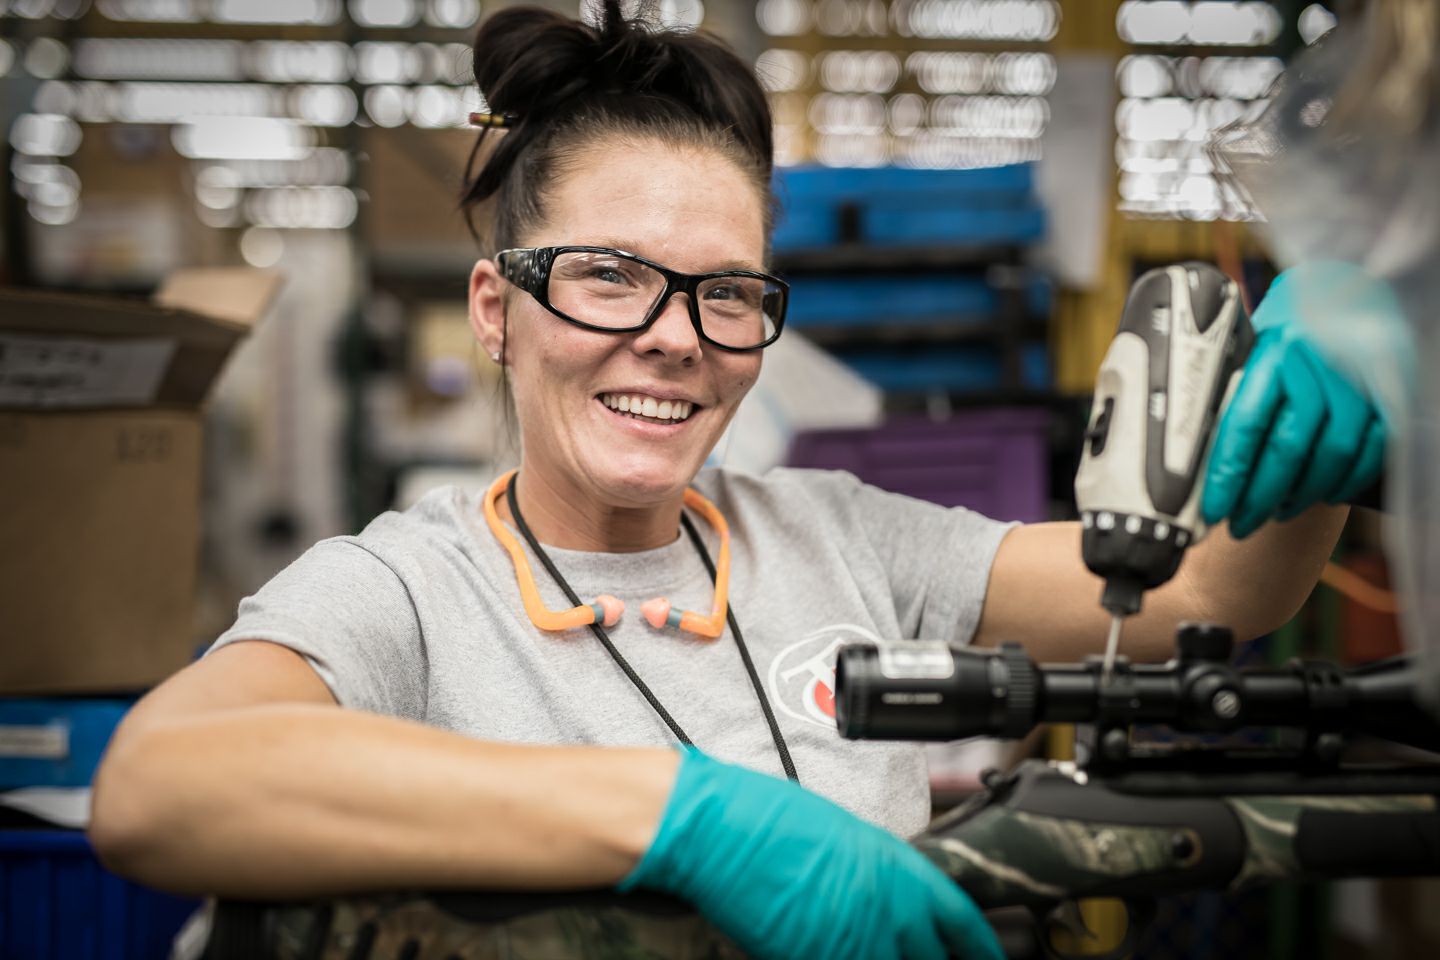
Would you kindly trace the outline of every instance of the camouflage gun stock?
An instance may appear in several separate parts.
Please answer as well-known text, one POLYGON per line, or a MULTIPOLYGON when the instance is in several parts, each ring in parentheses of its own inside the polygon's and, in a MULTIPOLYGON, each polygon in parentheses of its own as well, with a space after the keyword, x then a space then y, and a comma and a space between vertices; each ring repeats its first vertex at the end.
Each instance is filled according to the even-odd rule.
POLYGON ((1124 939, 1107 954, 1116 957, 1128 955, 1157 897, 1203 890, 1238 891, 1277 881, 1324 878, 1433 875, 1440 872, 1440 818, 1437 814, 1440 772, 1342 774, 1326 778, 1293 777, 1288 786, 1269 774, 1245 783, 1245 774, 1223 778, 1209 789, 1190 784, 1186 794, 1147 792, 1143 781, 1091 777, 1071 763, 1027 761, 1006 777, 990 777, 986 792, 943 816, 913 842, 984 908, 1029 906, 1042 928, 1040 940, 1052 954, 1065 955, 1052 947, 1053 927, 1063 929, 1078 943, 1097 940, 1080 920, 1076 902, 1088 898, 1119 898, 1129 913, 1124 939))

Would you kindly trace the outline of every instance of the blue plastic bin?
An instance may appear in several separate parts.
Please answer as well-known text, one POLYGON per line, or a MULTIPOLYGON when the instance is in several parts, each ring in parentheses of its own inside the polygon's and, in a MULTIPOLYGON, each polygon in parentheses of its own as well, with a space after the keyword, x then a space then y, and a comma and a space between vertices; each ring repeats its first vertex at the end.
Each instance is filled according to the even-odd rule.
MULTIPOLYGON (((912 325, 969 320, 988 321, 999 313, 1002 293, 980 277, 949 275, 828 276, 807 274, 791 277, 786 322, 791 328, 912 325)), ((1034 316, 1049 316, 1054 291, 1048 277, 1035 274, 1025 287, 1025 309, 1034 316)))
POLYGON ((845 200, 863 199, 871 195, 918 194, 963 194, 994 198, 1028 197, 1034 190, 1033 164, 1017 164, 961 169, 932 169, 891 166, 869 167, 834 167, 818 165, 801 165, 778 168, 775 174, 774 188, 782 201, 793 199, 834 198, 845 200))
POLYGON ((932 244, 965 247, 995 245, 1018 246, 1037 242, 1044 234, 1046 219, 1033 191, 1033 169, 1027 164, 956 170, 936 170, 889 167, 866 168, 793 167, 776 171, 775 190, 783 208, 772 239, 776 252, 828 247, 847 240, 882 247, 932 244), (842 210, 852 211, 854 236, 842 236, 842 210))
POLYGON ((1038 242, 1043 238, 1046 222, 1044 212, 1037 207, 993 210, 957 205, 951 197, 936 197, 922 207, 874 202, 865 204, 860 223, 862 240, 875 245, 904 245, 941 244, 960 246, 1007 245, 1022 246, 1038 242))
MULTIPOLYGON (((930 391, 972 393, 999 389, 1005 386, 1003 360, 999 348, 982 344, 961 344, 949 346, 933 346, 922 352, 906 349, 868 348, 862 351, 836 350, 835 356, 870 382, 888 393, 913 393, 930 391)), ((1051 371, 1048 347, 1042 343, 1026 343, 1019 348, 1019 387, 1042 392, 1051 386, 1051 371)))
POLYGON ((174 936, 201 902, 152 891, 110 874, 98 863, 83 833, 73 831, 17 830, 0 832, 0 960, 167 960, 174 936))
POLYGON ((58 699, 0 699, 0 789, 30 786, 63 787, 89 786, 100 758, 115 728, 132 703, 128 700, 58 699))
POLYGON ((866 276, 836 277, 805 275, 792 278, 786 323, 797 328, 818 325, 882 325, 900 322, 916 323, 964 318, 987 319, 998 310, 998 294, 982 278, 954 276, 866 276))

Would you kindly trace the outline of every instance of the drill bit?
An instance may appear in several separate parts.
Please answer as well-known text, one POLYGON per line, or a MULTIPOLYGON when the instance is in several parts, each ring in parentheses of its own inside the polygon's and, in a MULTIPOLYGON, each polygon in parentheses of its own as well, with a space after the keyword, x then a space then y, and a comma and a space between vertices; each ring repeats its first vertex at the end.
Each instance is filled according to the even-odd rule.
POLYGON ((1118 650, 1118 646, 1123 620, 1122 613, 1113 613, 1105 651, 1102 669, 1102 685, 1108 685, 1111 679, 1114 665, 1118 650))

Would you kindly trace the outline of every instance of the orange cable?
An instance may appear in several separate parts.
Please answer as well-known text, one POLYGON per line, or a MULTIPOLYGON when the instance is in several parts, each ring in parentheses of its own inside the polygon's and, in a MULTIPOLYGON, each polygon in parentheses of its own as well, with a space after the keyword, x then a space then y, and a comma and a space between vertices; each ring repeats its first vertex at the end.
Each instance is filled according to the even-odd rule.
POLYGON ((720 637, 726 625, 728 604, 728 588, 730 557, 728 525, 723 516, 711 502, 692 488, 686 488, 684 497, 685 503, 698 512, 714 527, 720 538, 720 547, 716 566, 715 589, 712 611, 707 617, 691 611, 685 611, 681 616, 680 629, 713 639, 720 637))
POLYGON ((486 521, 511 558, 516 571, 518 586, 526 613, 535 625, 543 630, 552 631, 576 628, 597 622, 593 607, 582 605, 562 611, 551 611, 544 603, 540 596, 527 559, 517 540, 506 530, 497 513, 495 503, 504 492, 517 470, 512 470, 496 480, 485 496, 483 502, 486 521))
POLYGON ((1218 219, 1211 222, 1211 230, 1214 243, 1217 265, 1237 285, 1247 316, 1253 311, 1253 305, 1243 276, 1243 263, 1235 233, 1233 223, 1218 219))
POLYGON ((1320 581, 1358 604, 1380 612, 1393 614, 1399 612, 1399 603, 1396 595, 1393 591, 1371 584, 1357 574, 1334 562, 1328 562, 1322 571, 1320 581))

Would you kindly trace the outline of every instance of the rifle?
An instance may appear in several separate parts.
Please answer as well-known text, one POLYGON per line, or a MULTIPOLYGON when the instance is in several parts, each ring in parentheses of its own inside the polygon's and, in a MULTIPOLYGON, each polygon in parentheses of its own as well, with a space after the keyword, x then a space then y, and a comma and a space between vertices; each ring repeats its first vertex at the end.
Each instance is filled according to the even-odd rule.
POLYGON ((1079 664, 1038 666, 1014 643, 992 653, 933 643, 847 646, 840 651, 836 675, 837 724, 846 738, 948 740, 971 736, 1021 737, 1040 723, 1094 724, 1095 748, 1086 763, 1025 761, 1008 774, 988 771, 983 791, 933 823, 914 843, 984 908, 1029 907, 1047 953, 1064 958, 1052 935, 1062 929, 1080 942, 1096 940, 1079 915, 1078 900, 1099 897, 1122 900, 1127 920, 1124 939, 1102 956, 1115 959, 1131 953, 1160 896, 1202 890, 1237 891, 1286 879, 1440 875, 1440 764, 1360 764, 1344 761, 1345 748, 1358 737, 1374 737, 1432 753, 1440 749, 1440 726, 1417 698, 1417 669, 1407 656, 1345 671, 1327 663, 1296 661, 1281 669, 1241 670, 1231 665, 1232 636, 1224 627, 1187 623, 1178 631, 1178 657, 1163 665, 1132 665, 1122 657, 1105 684, 1100 657, 1079 664), (1228 734, 1254 727, 1276 731, 1289 740, 1262 746, 1146 743, 1135 734, 1139 724, 1163 724, 1183 733, 1228 734))

